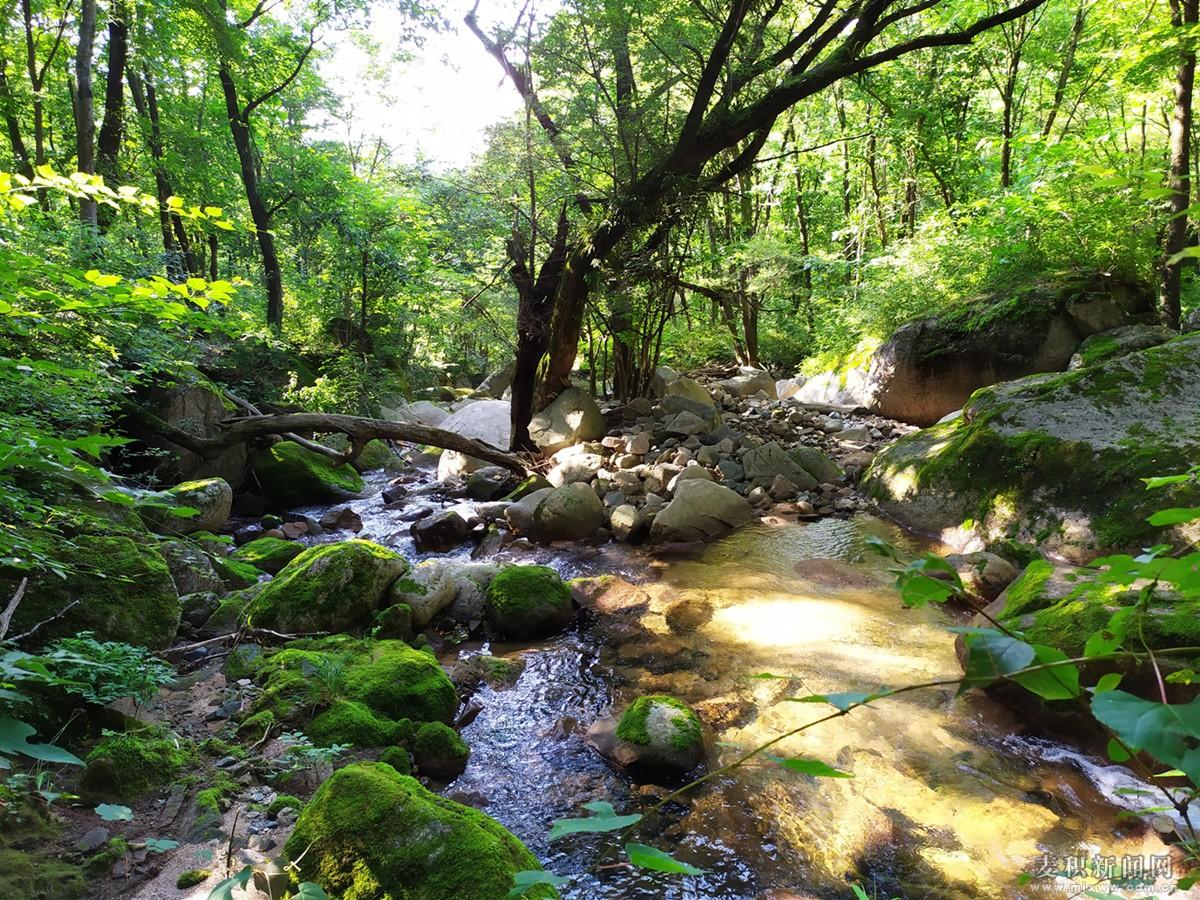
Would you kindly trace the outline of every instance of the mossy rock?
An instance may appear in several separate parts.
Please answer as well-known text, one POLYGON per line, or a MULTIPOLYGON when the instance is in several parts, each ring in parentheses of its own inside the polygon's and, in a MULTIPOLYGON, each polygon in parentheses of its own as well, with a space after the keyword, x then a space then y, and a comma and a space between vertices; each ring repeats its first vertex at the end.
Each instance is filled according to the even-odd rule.
MULTIPOLYGON (((1056 647, 1071 656, 1082 656, 1088 637, 1106 627, 1113 614, 1121 607, 1137 607, 1140 591, 1117 585, 1089 585, 1088 570, 1039 560, 1030 564, 987 611, 1007 627, 1022 633, 1028 642, 1056 647)), ((1128 633, 1144 640, 1151 650, 1200 645, 1200 600, 1184 598, 1172 592, 1157 590, 1145 610, 1137 609, 1128 623, 1128 633)))
POLYGON ((286 808, 290 808, 299 812, 305 805, 304 801, 293 795, 287 794, 279 794, 268 806, 266 811, 268 815, 273 818, 281 811, 286 808))
POLYGON ((175 515, 168 509, 145 506, 140 510, 143 520, 159 533, 185 535, 198 531, 215 531, 221 528, 229 518, 233 499, 233 489, 223 478, 213 477, 180 483, 152 497, 156 501, 180 508, 190 508, 196 510, 194 515, 185 516, 175 515))
POLYGON ((184 771, 193 767, 197 761, 196 749, 188 742, 169 734, 160 728, 148 728, 142 730, 104 736, 85 758, 86 766, 81 783, 81 794, 91 800, 133 801, 174 782, 184 771))
POLYGON ((961 529, 986 542, 1007 538, 1034 543, 1073 562, 1084 562, 1106 553, 1131 550, 1162 541, 1182 545, 1200 538, 1200 526, 1187 524, 1160 530, 1148 524, 1147 517, 1161 508, 1200 505, 1200 487, 1192 482, 1149 492, 1141 479, 1184 472, 1200 457, 1200 416, 1196 416, 1196 398, 1200 396, 1200 335, 1189 335, 1094 366, 1060 374, 1032 376, 976 392, 959 418, 905 437, 878 454, 861 485, 885 513, 916 530, 937 535, 961 529))
POLYGON ((262 537, 244 544, 231 554, 230 560, 249 565, 269 574, 276 575, 292 560, 306 549, 302 544, 274 537, 262 537))
POLYGON ((541 566, 511 566, 501 570, 488 585, 486 613, 489 623, 503 636, 515 639, 525 639, 547 635, 562 629, 571 621, 573 614, 570 590, 555 570, 541 566))
MULTIPOLYGON (((301 878, 318 883, 328 894, 347 900, 385 900, 402 897, 406 900, 494 900, 508 895, 516 872, 540 868, 540 863, 518 839, 484 813, 435 795, 415 780, 382 763, 359 763, 339 769, 321 786, 302 812, 284 851, 299 864, 301 878)), ((524 894, 531 899, 557 897, 552 888, 539 886, 524 894)))
POLYGON ((250 461, 253 475, 265 498, 274 505, 285 508, 337 501, 359 494, 363 489, 363 482, 358 472, 348 464, 338 463, 326 456, 306 449, 291 441, 281 441, 264 450, 251 452, 250 461))
POLYGON ((251 587, 257 584, 264 573, 258 568, 245 562, 232 558, 217 555, 212 557, 214 568, 222 580, 227 591, 235 591, 251 587))
POLYGON ((283 568, 275 578, 262 589, 253 602, 250 614, 257 625, 289 633, 338 632, 364 629, 370 626, 391 583, 408 571, 408 563, 402 556, 377 544, 357 539, 337 543, 317 545, 305 550, 283 568))
POLYGON ((210 878, 212 874, 211 870, 205 869, 192 869, 181 873, 176 879, 175 885, 178 890, 185 890, 198 886, 210 878))
POLYGON ((255 663, 252 676, 263 688, 252 709, 254 715, 271 714, 270 724, 288 722, 302 728, 319 743, 349 743, 361 746, 381 746, 410 740, 414 729, 411 722, 449 722, 458 706, 458 696, 451 681, 434 658, 399 641, 357 641, 343 637, 317 641, 297 641, 255 663), (318 713, 310 724, 305 721, 314 709, 318 713))
POLYGON ((637 698, 618 719, 610 716, 598 720, 588 729, 587 742, 607 759, 636 777, 681 777, 691 772, 705 760, 706 752, 702 726, 696 713, 683 701, 664 695, 650 695, 637 698))
POLYGON ((7 900, 76 900, 88 894, 88 880, 81 866, 64 861, 53 844, 61 829, 50 817, 42 804, 23 791, 12 791, 0 786, 0 800, 3 804, 3 827, 0 831, 0 896, 7 900))
POLYGON ((470 754, 470 749, 454 729, 441 722, 431 722, 422 725, 417 732, 413 745, 413 757, 420 769, 421 773, 444 781, 448 781, 458 776, 465 770, 470 754))
POLYGON ((538 490, 549 489, 555 487, 544 476, 535 472, 524 479, 507 495, 502 499, 515 502, 538 490))
POLYGON ((328 746, 339 744, 361 747, 375 747, 391 745, 397 738, 400 727, 397 722, 377 714, 363 702, 337 699, 305 726, 305 732, 317 745, 328 746))
POLYGON ((197 630, 197 635, 201 638, 217 637, 239 631, 247 622, 248 608, 262 588, 260 584, 252 587, 228 593, 220 598, 216 609, 197 630))
MULTIPOLYGON (((53 619, 40 627, 35 638, 40 643, 86 631, 93 632, 99 640, 118 641, 158 650, 171 645, 180 624, 182 607, 165 559, 153 544, 118 536, 81 535, 70 541, 64 541, 55 551, 56 558, 71 569, 66 578, 43 574, 31 583, 11 623, 11 633, 18 634, 46 620, 53 619), (69 607, 58 619, 53 618, 69 607)), ((15 589, 15 577, 0 577, 0 595, 11 596, 15 589)))
POLYGON ((410 775, 412 765, 409 752, 403 747, 399 746, 391 746, 384 750, 380 757, 379 761, 390 766, 402 775, 410 775))

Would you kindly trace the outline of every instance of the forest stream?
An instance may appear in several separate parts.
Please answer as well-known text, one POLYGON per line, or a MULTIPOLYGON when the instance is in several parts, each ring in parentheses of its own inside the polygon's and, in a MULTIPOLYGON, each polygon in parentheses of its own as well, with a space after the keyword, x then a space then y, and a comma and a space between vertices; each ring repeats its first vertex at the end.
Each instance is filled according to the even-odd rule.
MULTIPOLYGON (((887 522, 862 515, 798 524, 765 519, 706 547, 697 558, 662 560, 622 545, 537 547, 518 541, 499 552, 496 561, 550 564, 565 577, 618 575, 616 586, 567 633, 530 645, 464 643, 442 657, 446 665, 480 650, 521 657, 525 670, 512 688, 482 687, 474 699, 483 708, 462 733, 472 749, 469 767, 442 793, 485 810, 519 836, 551 871, 575 876, 565 897, 780 898, 847 897, 847 880, 860 883, 870 897, 1071 897, 1070 877, 1021 888, 1020 874, 1043 874, 1049 860, 1132 856, 1162 862, 1168 851, 1148 820, 1121 814, 1140 800, 1128 790, 1144 787, 1127 770, 1043 739, 1027 738, 1017 716, 979 691, 957 697, 954 685, 884 699, 776 745, 773 755, 819 759, 854 777, 816 779, 787 771, 764 757, 704 786, 642 826, 640 836, 707 873, 684 881, 624 866, 605 856, 606 835, 547 841, 552 820, 583 815, 582 803, 609 800, 620 812, 647 811, 667 789, 637 785, 604 762, 584 738, 589 724, 638 692, 668 692, 694 705, 711 724, 710 763, 727 764, 741 752, 831 712, 833 707, 793 699, 961 677, 947 626, 961 623, 951 611, 903 608, 884 558, 870 551, 863 539, 874 534, 911 553, 918 543, 887 522), (634 620, 660 639, 634 644, 604 639, 634 620), (680 599, 704 614, 672 629, 662 614, 680 599)), ((375 475, 364 499, 349 504, 362 516, 364 536, 418 559, 400 510, 382 511, 378 495, 384 477, 375 475)), ((409 495, 426 504, 437 496, 430 485, 409 495)), ((324 506, 302 511, 317 518, 324 506)))

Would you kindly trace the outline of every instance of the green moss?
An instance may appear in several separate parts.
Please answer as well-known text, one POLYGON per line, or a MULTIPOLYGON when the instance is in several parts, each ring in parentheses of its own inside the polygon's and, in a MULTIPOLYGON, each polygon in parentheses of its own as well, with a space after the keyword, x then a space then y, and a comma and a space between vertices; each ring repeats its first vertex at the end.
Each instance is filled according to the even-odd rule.
POLYGON ((1002 538, 989 542, 984 549, 1009 561, 1018 568, 1022 569, 1034 562, 1043 558, 1040 551, 1035 545, 1007 538, 1002 538))
POLYGON ((88 885, 83 870, 77 866, 47 855, 4 848, 0 853, 0 895, 7 900, 73 900, 86 896, 88 885))
POLYGON ((201 636, 206 637, 237 632, 246 624, 248 611, 252 602, 260 590, 256 587, 230 592, 223 597, 215 610, 200 629, 201 636))
POLYGON ((380 758, 380 762, 390 766, 402 775, 411 775, 411 761, 409 753, 405 748, 398 746, 393 746, 385 749, 380 758))
MULTIPOLYGON (((380 612, 376 617, 372 634, 377 637, 390 639, 411 640, 415 633, 413 622, 413 609, 408 603, 400 602, 389 606, 380 612)), ((410 579, 400 579, 406 583, 410 579)), ((391 589, 395 590, 396 584, 391 589)))
POLYGON ((282 507, 297 506, 323 502, 333 502, 363 491, 362 479, 352 466, 337 463, 328 457, 308 450, 291 441, 281 441, 264 450, 251 452, 250 462, 254 476, 268 501, 282 507))
POLYGON ((439 778, 448 778, 455 777, 463 771, 470 755, 470 749, 455 730, 439 721, 423 724, 417 732, 413 745, 413 756, 421 771, 439 778))
POLYGON ((252 677, 263 657, 262 649, 259 645, 246 643, 238 645, 232 648, 226 658, 224 673, 227 682, 231 684, 243 679, 252 677))
POLYGON ((273 537, 262 537, 247 543, 240 547, 231 555, 230 560, 249 565, 269 574, 277 574, 289 562, 304 551, 304 546, 296 542, 273 537))
MULTIPOLYGON (((1021 630, 1028 641, 1055 647, 1072 656, 1082 655, 1088 636, 1105 628, 1113 613, 1121 606, 1133 606, 1137 598, 1135 591, 1109 598, 1069 598, 1022 618, 1002 619, 1004 624, 1021 630)), ((1169 605, 1135 613, 1129 624, 1129 633, 1143 637, 1150 648, 1156 650, 1200 644, 1200 601, 1180 601, 1169 605)))
POLYGON ((671 747, 685 752, 702 742, 702 731, 700 722, 696 714, 686 703, 667 695, 651 695, 638 698, 621 716, 615 733, 619 739, 644 746, 651 744, 652 736, 648 730, 649 718, 654 706, 666 706, 680 714, 671 716, 672 729, 669 739, 671 747))
POLYGON ((104 877, 108 876, 114 864, 123 859, 128 853, 130 848, 126 840, 119 836, 109 839, 103 847, 88 858, 84 865, 87 872, 94 877, 104 877))
POLYGON ((277 724, 277 720, 273 712, 266 710, 260 710, 243 720, 238 727, 238 736, 254 737, 260 740, 266 732, 275 728, 277 724))
POLYGON ((379 746, 407 740, 412 726, 405 720, 449 722, 458 706, 458 696, 451 681, 434 658, 399 641, 369 641, 342 637, 319 640, 294 642, 265 658, 256 668, 254 677, 263 688, 253 707, 256 714, 269 711, 276 721, 304 726, 305 717, 314 709, 323 710, 305 730, 315 740, 328 743, 352 743, 362 746, 379 746))
POLYGON ((317 745, 326 746, 337 744, 346 744, 359 747, 370 747, 385 746, 396 740, 397 730, 396 722, 375 713, 370 707, 360 701, 335 700, 329 707, 314 718, 305 728, 305 732, 317 745))
POLYGON ((506 636, 517 638, 535 637, 553 632, 569 622, 573 614, 570 591, 557 572, 550 568, 541 566, 511 566, 503 569, 492 579, 487 592, 487 617, 492 626, 506 636))
POLYGON ((212 874, 211 870, 205 869, 193 869, 181 873, 177 878, 175 883, 176 889, 185 890, 197 886, 201 884, 210 878, 212 874))
POLYGON ((1014 583, 1009 584, 1005 594, 1006 601, 1004 609, 1001 613, 1001 617, 1013 617, 1025 612, 1043 608, 1046 604, 1044 597, 1044 589, 1054 572, 1054 566, 1041 558, 1030 562, 1014 583))
POLYGON ((212 784, 196 793, 195 804, 198 810, 209 810, 219 815, 222 811, 223 807, 222 801, 238 793, 239 787, 225 772, 218 771, 213 774, 212 784))
POLYGON ((87 895, 87 882, 82 867, 64 861, 52 846, 61 829, 50 817, 42 804, 36 804, 28 794, 8 790, 0 785, 0 896, 7 900, 75 900, 87 895))
POLYGON ((234 591, 250 587, 257 584, 264 571, 254 566, 231 557, 214 556, 213 561, 213 566, 224 583, 226 590, 234 591))
MULTIPOLYGON (((540 868, 538 861, 516 837, 483 813, 433 794, 413 779, 382 763, 350 765, 338 770, 318 790, 300 816, 284 852, 299 864, 301 878, 317 882, 328 894, 347 900, 382 900, 402 897, 406 900, 490 900, 508 895, 515 872, 540 868)), ((551 888, 538 887, 524 895, 532 899, 557 896, 551 888)))
POLYGON ((296 557, 257 595, 250 611, 251 618, 260 626, 292 633, 343 632, 368 627, 381 606, 384 595, 390 584, 408 570, 408 563, 402 556, 377 544, 357 539, 310 547, 296 557))
POLYGON ((228 757, 238 760, 246 759, 249 754, 245 748, 239 745, 231 743, 219 737, 214 736, 206 739, 199 746, 199 750, 205 755, 217 759, 228 757))
MULTIPOLYGON (((182 608, 165 559, 151 542, 116 536, 81 535, 56 547, 53 555, 73 572, 63 579, 51 574, 40 576, 30 585, 11 622, 11 633, 20 633, 43 621, 35 640, 45 642, 61 637, 72 637, 81 631, 93 631, 98 639, 124 642, 153 649, 165 649, 174 639, 180 623, 182 608)), ((7 579, 0 576, 0 594, 10 596, 15 592, 6 588, 7 579)))
POLYGON ((267 814, 273 818, 281 811, 286 808, 290 808, 299 812, 305 805, 303 801, 293 795, 287 794, 279 794, 268 806, 266 810, 267 814))
POLYGON ((548 488, 554 487, 545 477, 538 473, 534 473, 524 479, 507 495, 502 499, 514 502, 519 500, 538 490, 548 488))
POLYGON ((140 731, 106 735, 85 758, 86 767, 81 784, 82 792, 90 798, 126 801, 135 800, 174 781, 186 770, 194 766, 197 760, 195 749, 190 743, 171 735, 159 728, 148 728, 140 731))

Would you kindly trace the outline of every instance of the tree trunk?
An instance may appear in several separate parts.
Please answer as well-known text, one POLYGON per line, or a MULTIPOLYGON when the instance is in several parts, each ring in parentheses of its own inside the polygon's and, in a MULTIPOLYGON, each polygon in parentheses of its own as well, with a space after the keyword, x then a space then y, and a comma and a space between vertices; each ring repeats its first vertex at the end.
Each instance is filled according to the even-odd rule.
POLYGON ((283 308, 282 275, 271 227, 271 216, 261 196, 249 124, 241 108, 232 74, 227 65, 221 64, 218 73, 223 92, 230 129, 239 158, 241 178, 255 229, 261 257, 267 301, 267 322, 276 332, 282 328, 283 308))
MULTIPOLYGON (((94 154, 95 132, 92 66, 94 50, 97 11, 95 0, 82 0, 79 17, 79 32, 75 60, 75 70, 76 86, 74 108, 76 139, 77 170, 92 175, 95 171, 94 154)), ((81 224, 93 231, 97 225, 97 203, 88 197, 80 197, 79 202, 79 213, 81 224)))
POLYGON ((26 177, 32 179, 34 175, 33 162, 23 137, 17 112, 17 105, 7 77, 7 60, 0 57, 0 115, 4 120, 5 126, 19 172, 26 177))
MULTIPOLYGON (((118 0, 112 7, 108 30, 107 62, 104 113, 96 144, 96 169, 111 186, 118 181, 117 162, 124 132, 124 87, 126 67, 128 59, 128 28, 126 4, 118 0)), ((105 227, 111 220, 111 214, 106 208, 99 213, 100 226, 105 227)))
MULTIPOLYGON (((1190 48, 1182 51, 1175 84, 1174 109, 1171 125, 1168 185, 1172 192, 1168 206, 1170 216, 1165 229, 1158 302, 1158 315, 1163 324, 1176 329, 1180 328, 1180 297, 1183 260, 1177 258, 1186 245, 1188 228, 1187 210, 1190 200, 1190 167, 1193 94, 1196 64, 1196 51, 1190 48)), ((1171 0, 1172 24, 1177 28, 1194 27, 1197 23, 1200 0, 1171 0)))

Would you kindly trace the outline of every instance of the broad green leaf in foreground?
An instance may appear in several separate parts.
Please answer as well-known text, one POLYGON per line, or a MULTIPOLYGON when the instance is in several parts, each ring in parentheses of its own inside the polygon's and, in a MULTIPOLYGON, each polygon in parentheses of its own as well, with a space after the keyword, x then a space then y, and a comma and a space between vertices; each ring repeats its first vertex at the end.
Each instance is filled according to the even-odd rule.
POLYGON ((584 818, 560 819, 553 822, 549 837, 551 841, 567 835, 581 833, 603 833, 619 830, 634 824, 641 820, 641 814, 618 815, 610 802, 597 801, 582 805, 594 815, 584 818))
POLYGON ((816 777, 847 778, 853 778, 852 774, 834 768, 819 760, 800 758, 790 758, 768 755, 767 758, 781 766, 795 772, 816 777))
POLYGON ((1120 690, 1115 690, 1096 694, 1091 701, 1092 712, 1099 721, 1110 729, 1133 750, 1144 750, 1159 761, 1185 773, 1194 785, 1200 785, 1200 697, 1187 704, 1170 705, 1144 699, 1120 690))
POLYGON ((524 896, 529 890, 537 886, 544 885, 555 887, 561 886, 569 882, 568 878, 556 875, 553 873, 540 870, 525 870, 515 873, 512 887, 506 897, 511 899, 524 896))
MULTIPOLYGON (((95 814, 105 821, 130 821, 134 819, 134 815, 132 809, 127 806, 115 804, 100 804, 95 809, 95 814)), ((149 839, 147 845, 149 849, 149 839)))
POLYGON ((6 717, 0 717, 0 754, 20 754, 38 761, 82 766, 84 762, 66 750, 51 744, 31 744, 26 740, 36 733, 36 729, 24 722, 6 717))
POLYGON ((636 867, 673 874, 692 875, 704 874, 704 870, 679 861, 664 852, 653 847, 637 843, 626 843, 625 848, 628 859, 636 867))

